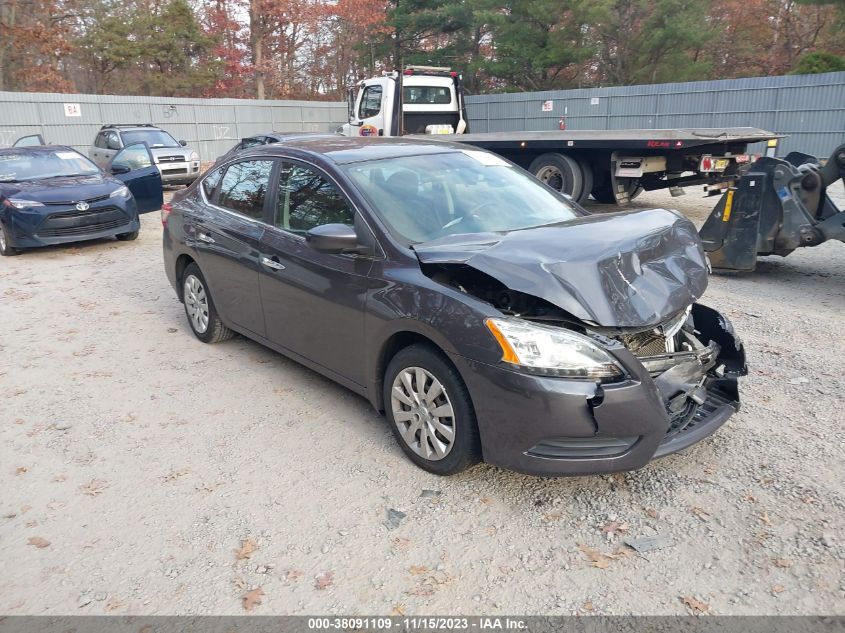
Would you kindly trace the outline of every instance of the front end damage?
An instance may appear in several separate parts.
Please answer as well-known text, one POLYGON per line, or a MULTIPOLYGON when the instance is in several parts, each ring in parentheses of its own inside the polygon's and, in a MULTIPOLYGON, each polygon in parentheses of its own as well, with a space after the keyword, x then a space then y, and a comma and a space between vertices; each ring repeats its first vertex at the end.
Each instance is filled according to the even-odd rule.
MULTIPOLYGON (((451 243, 449 262, 440 247, 435 258, 428 252, 419 253, 422 270, 433 280, 492 304, 505 318, 575 332, 609 353, 621 370, 620 375, 609 379, 587 380, 525 372, 525 368, 501 362, 496 367, 465 359, 453 359, 466 378, 476 409, 485 461, 524 472, 536 474, 579 474, 637 469, 656 458, 681 450, 715 432, 739 407, 737 378, 747 373, 743 346, 727 318, 696 301, 706 286, 699 273, 704 259, 678 258, 668 266, 658 246, 677 254, 678 250, 672 240, 650 234, 649 250, 618 248, 617 261, 637 261, 639 278, 632 267, 616 267, 614 283, 585 286, 584 281, 555 274, 550 284, 568 280, 567 295, 581 299, 584 308, 578 316, 568 309, 576 303, 554 303, 543 296, 527 292, 520 266, 506 267, 506 256, 490 266, 492 249, 480 239, 460 257, 451 243), (640 311, 644 318, 639 326, 620 298, 619 288, 655 299, 640 311), (612 306, 603 322, 582 317, 597 314, 586 297, 601 294, 606 306, 612 306), (659 297, 659 275, 670 277, 672 282, 662 302, 659 297), (695 283, 684 288, 683 274, 694 276, 695 283), (476 256, 479 250, 485 253, 486 261, 476 256), (661 315, 658 322, 645 316, 661 315), (678 300, 689 292, 687 302, 678 300), (508 269, 508 279, 500 273, 508 269)), ((596 270, 609 270, 608 262, 599 258, 594 263, 596 270)), ((561 268, 545 261, 543 268, 550 271, 561 268)))

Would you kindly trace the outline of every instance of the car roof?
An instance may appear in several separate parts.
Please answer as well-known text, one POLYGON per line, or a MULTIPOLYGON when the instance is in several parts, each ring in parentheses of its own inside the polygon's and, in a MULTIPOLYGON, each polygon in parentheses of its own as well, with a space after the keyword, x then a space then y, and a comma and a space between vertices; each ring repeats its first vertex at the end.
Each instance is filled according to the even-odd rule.
POLYGON ((259 146, 248 150, 249 154, 274 155, 287 147, 304 153, 319 156, 338 164, 342 164, 406 156, 446 153, 471 149, 464 145, 447 141, 400 138, 366 137, 346 137, 338 135, 321 135, 312 137, 302 137, 283 140, 278 143, 259 146))
POLYGON ((31 146, 0 148, 0 155, 20 154, 29 153, 51 153, 57 151, 72 151, 76 153, 80 153, 71 147, 58 145, 33 145, 31 146))
POLYGON ((154 131, 164 131, 163 129, 156 126, 147 125, 139 126, 115 125, 105 126, 99 131, 154 131))

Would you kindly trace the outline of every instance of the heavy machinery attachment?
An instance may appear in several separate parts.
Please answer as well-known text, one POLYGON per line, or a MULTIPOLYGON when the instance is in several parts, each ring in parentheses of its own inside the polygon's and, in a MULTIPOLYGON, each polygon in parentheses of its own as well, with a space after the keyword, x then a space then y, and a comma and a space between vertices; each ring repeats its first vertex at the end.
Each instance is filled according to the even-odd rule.
POLYGON ((841 144, 823 166, 814 157, 796 152, 790 153, 783 159, 764 157, 749 166, 736 185, 725 192, 699 233, 714 270, 737 271, 754 271, 758 255, 787 255, 799 247, 817 245, 831 238, 845 242, 845 213, 836 206, 827 194, 827 188, 839 179, 845 180, 845 144, 841 144))

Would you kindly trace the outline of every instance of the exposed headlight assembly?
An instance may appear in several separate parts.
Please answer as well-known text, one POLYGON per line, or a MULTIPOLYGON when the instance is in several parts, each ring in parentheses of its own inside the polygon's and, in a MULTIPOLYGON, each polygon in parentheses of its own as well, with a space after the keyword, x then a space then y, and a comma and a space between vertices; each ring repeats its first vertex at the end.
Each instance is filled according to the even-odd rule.
POLYGON ((6 200, 8 204, 17 209, 24 209, 34 207, 40 207, 44 206, 42 202, 31 200, 24 199, 20 198, 10 198, 6 200))
POLYGON ((131 195, 130 191, 127 186, 123 186, 110 193, 109 198, 124 198, 128 199, 131 195))
POLYGON ((484 323, 502 348, 502 361, 529 372, 543 375, 596 380, 618 379, 626 374, 609 353, 600 347, 590 338, 563 328, 540 325, 517 319, 488 318, 484 323))

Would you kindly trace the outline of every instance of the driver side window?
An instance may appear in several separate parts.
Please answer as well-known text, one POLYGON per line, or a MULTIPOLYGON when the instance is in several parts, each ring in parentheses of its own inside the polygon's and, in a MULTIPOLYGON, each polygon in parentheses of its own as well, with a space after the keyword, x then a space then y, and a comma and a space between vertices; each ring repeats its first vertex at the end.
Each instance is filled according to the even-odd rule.
POLYGON ((280 171, 280 183, 274 221, 275 227, 297 234, 302 234, 320 225, 338 223, 354 226, 354 214, 345 198, 333 184, 320 174, 308 167, 286 163, 280 171))
POLYGON ((362 96, 359 108, 359 119, 364 119, 376 116, 380 113, 381 109, 382 93, 382 87, 377 85, 366 87, 362 96))
POLYGON ((131 171, 151 167, 152 163, 147 147, 143 144, 139 143, 127 147, 117 153, 112 160, 112 169, 116 168, 131 171))

